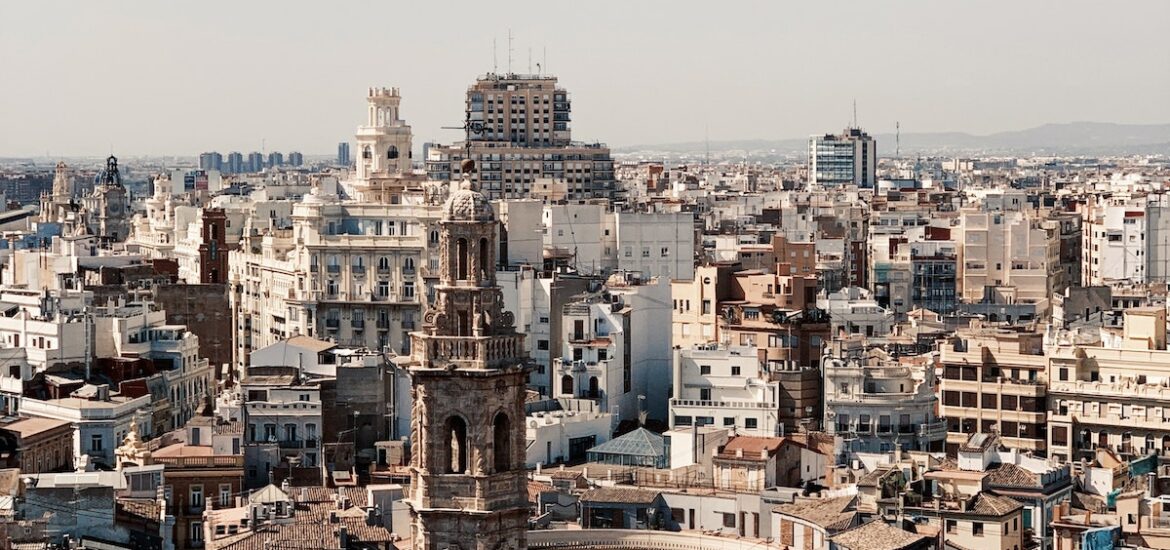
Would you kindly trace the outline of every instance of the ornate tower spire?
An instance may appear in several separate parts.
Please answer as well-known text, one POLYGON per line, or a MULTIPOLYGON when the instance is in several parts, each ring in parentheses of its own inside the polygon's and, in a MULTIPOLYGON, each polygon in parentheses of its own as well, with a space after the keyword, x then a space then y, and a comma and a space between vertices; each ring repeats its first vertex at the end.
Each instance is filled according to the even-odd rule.
POLYGON ((502 309, 502 294, 494 279, 498 222, 489 201, 466 181, 446 201, 440 223, 440 276, 434 303, 425 315, 422 330, 412 334, 413 392, 411 478, 412 546, 419 549, 525 549, 528 514, 524 467, 524 406, 527 360, 523 344, 524 335, 514 332, 512 314, 502 309))

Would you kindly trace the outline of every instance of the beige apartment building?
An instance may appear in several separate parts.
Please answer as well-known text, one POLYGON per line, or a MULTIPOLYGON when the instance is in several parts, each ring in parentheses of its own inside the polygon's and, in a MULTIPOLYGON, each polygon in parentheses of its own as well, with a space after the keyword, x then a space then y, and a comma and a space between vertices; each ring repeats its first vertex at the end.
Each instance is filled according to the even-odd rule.
POLYGON ((1048 357, 1044 354, 1042 334, 1017 332, 992 328, 976 328, 960 331, 949 341, 940 345, 941 381, 940 416, 945 418, 948 426, 946 449, 951 455, 974 433, 998 433, 1000 442, 1010 448, 1042 454, 1047 451, 1047 433, 1044 428, 1047 418, 1046 368, 1048 357))
POLYGON ((1065 460, 1092 459, 1091 452, 1096 447, 1109 448, 1125 460, 1153 453, 1170 457, 1170 351, 1166 350, 1166 311, 1160 307, 1130 309, 1125 312, 1124 332, 1119 348, 1107 348, 1096 346, 1061 346, 1052 354, 1048 367, 1049 389, 1049 455, 1065 460))
POLYGON ((990 289, 1002 303, 1036 303, 1038 312, 1046 311, 1053 292, 1062 289, 1059 229, 1059 223, 1033 217, 1026 212, 1015 211, 999 212, 966 209, 960 214, 958 226, 955 230, 955 240, 961 244, 958 269, 960 298, 967 302, 980 302, 990 289))

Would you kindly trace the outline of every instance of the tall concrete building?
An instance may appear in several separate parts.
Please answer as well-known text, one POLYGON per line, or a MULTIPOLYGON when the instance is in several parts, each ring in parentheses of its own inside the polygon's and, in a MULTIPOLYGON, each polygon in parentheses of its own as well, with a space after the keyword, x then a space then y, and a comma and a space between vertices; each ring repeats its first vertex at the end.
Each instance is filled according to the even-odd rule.
POLYGON ((272 167, 279 167, 284 165, 284 158, 282 153, 274 151, 268 154, 267 161, 267 166, 272 167))
POLYGON ((490 73, 481 77, 467 90, 465 120, 467 127, 467 141, 447 146, 435 145, 428 148, 426 163, 428 173, 433 180, 451 180, 462 159, 469 158, 476 162, 477 172, 471 176, 483 193, 491 199, 528 197, 533 190, 535 181, 543 178, 561 181, 567 184, 567 199, 615 198, 616 184, 612 159, 608 147, 598 143, 572 142, 570 126, 571 105, 568 92, 557 85, 557 78, 552 76, 490 73))
POLYGON ((251 172, 261 172, 265 167, 265 160, 263 154, 259 152, 253 152, 248 155, 246 167, 246 171, 251 172))
POLYGON ((872 188, 876 181, 876 141, 859 128, 852 127, 837 135, 828 134, 809 137, 809 179, 812 184, 827 187, 850 185, 872 188))
POLYGON ((291 151, 288 156, 288 164, 294 167, 298 167, 303 165, 303 153, 296 151, 291 151))
POLYGON ((337 160, 337 164, 344 167, 349 165, 351 161, 350 150, 350 145, 346 142, 340 142, 338 145, 337 160))
POLYGON ((225 171, 229 173, 240 173, 244 171, 244 163, 242 154, 237 151, 232 151, 227 158, 226 169, 225 171))
POLYGON ((202 153, 199 158, 199 166, 201 170, 222 170, 223 162, 223 156, 219 153, 214 151, 202 153))
POLYGON ((524 335, 515 331, 513 314, 504 310, 501 289, 497 284, 495 266, 498 221, 486 197, 464 182, 462 189, 453 193, 444 205, 440 227, 439 280, 432 308, 425 315, 422 330, 411 334, 413 342, 412 364, 413 402, 411 434, 411 493, 408 502, 411 514, 411 539, 414 548, 526 548, 529 508, 525 486, 525 432, 523 428, 527 359, 524 352, 524 335))

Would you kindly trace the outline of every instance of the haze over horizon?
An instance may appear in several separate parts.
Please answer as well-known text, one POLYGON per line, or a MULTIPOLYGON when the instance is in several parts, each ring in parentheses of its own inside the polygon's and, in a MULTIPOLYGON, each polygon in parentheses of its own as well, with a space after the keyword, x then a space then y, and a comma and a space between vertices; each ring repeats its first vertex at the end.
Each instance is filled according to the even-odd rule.
POLYGON ((1170 3, 1143 0, 1108 6, 1087 2, 943 4, 921 1, 892 4, 849 3, 845 5, 750 3, 715 12, 699 2, 600 3, 562 15, 543 3, 436 5, 205 2, 175 6, 139 0, 114 5, 25 3, 0 5, 0 72, 8 77, 0 92, 0 156, 85 155, 194 155, 207 150, 273 150, 328 154, 364 120, 364 95, 369 86, 399 86, 403 95, 403 116, 413 128, 416 148, 426 141, 453 142, 462 132, 440 127, 461 125, 465 91, 478 75, 492 71, 494 37, 498 70, 508 71, 508 29, 513 33, 512 72, 527 72, 541 62, 573 96, 573 138, 616 146, 710 140, 782 139, 842 129, 850 120, 856 99, 859 125, 874 134, 891 133, 897 120, 903 133, 964 132, 980 135, 1073 121, 1150 124, 1170 121, 1170 49, 1161 41, 1170 3))

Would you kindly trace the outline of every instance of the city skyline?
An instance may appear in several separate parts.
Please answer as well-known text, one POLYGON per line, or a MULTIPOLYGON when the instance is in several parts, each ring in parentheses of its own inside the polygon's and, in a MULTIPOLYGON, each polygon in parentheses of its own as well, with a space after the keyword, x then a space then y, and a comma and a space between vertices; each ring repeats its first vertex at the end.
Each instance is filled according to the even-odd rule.
POLYGON ((1170 4, 1130 2, 1125 10, 1099 10, 1096 4, 1039 2, 1023 5, 850 4, 847 11, 821 6, 751 4, 738 11, 707 13, 686 5, 652 3, 581 11, 569 26, 529 4, 503 11, 469 4, 456 19, 430 6, 321 6, 294 4, 278 12, 262 5, 200 4, 201 10, 133 2, 113 8, 83 4, 52 12, 37 4, 5 6, 0 35, 0 70, 37 77, 12 80, 0 93, 0 117, 6 124, 0 156, 101 155, 111 150, 130 155, 195 155, 204 151, 300 150, 312 155, 328 153, 361 122, 362 94, 370 86, 396 86, 403 91, 403 118, 416 129, 416 143, 458 141, 462 132, 442 128, 461 124, 464 92, 478 74, 508 71, 509 32, 513 35, 511 71, 555 74, 573 94, 575 139, 614 146, 743 138, 778 139, 839 130, 850 122, 856 100, 859 125, 871 133, 912 132, 958 131, 982 134, 1078 120, 1124 123, 1170 123, 1170 69, 1170 53, 1158 44, 1157 26, 1170 15, 1170 4), (450 27, 424 23, 444 16, 450 27), (832 60, 851 59, 845 71, 832 60))

